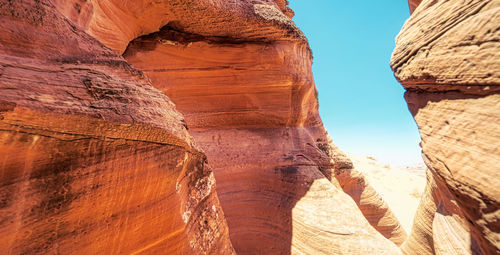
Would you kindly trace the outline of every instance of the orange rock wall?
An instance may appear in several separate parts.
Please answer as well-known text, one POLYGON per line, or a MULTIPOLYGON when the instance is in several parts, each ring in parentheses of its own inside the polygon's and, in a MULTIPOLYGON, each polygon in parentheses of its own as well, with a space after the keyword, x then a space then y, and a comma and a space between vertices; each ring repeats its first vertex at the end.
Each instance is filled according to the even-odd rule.
POLYGON ((249 43, 234 43, 216 38, 207 38, 178 32, 168 29, 151 36, 143 37, 133 41, 124 55, 127 60, 145 72, 151 79, 154 85, 163 91, 176 103, 177 107, 184 115, 190 129, 209 128, 257 128, 291 126, 322 126, 318 113, 317 93, 313 82, 311 71, 306 69, 311 63, 309 48, 303 42, 249 43))
MULTIPOLYGON (((205 36, 179 31, 174 27, 166 26, 159 32, 132 41, 123 55, 128 61, 142 70, 150 77, 155 87, 161 89, 174 102, 185 117, 190 132, 205 151, 214 170, 218 185, 218 192, 229 226, 232 243, 238 253, 249 254, 256 252, 267 254, 295 253, 318 254, 329 254, 349 250, 355 254, 372 253, 398 253, 398 249, 372 229, 351 198, 342 192, 342 188, 336 178, 326 178, 324 173, 333 172, 334 164, 329 153, 329 142, 318 113, 317 93, 314 84, 311 70, 312 58, 307 42, 301 39, 271 41, 270 37, 261 42, 236 40, 227 37, 205 36), (360 244, 359 239, 365 240, 364 244, 360 244)), ((387 206, 379 208, 382 203, 374 191, 370 196, 363 193, 366 199, 357 201, 362 209, 371 206, 371 210, 362 212, 370 215, 371 223, 387 237, 399 244, 404 240, 405 234, 387 206)))
POLYGON ((391 65, 397 78, 407 91, 405 95, 409 108, 418 124, 422 140, 423 157, 429 169, 426 194, 421 203, 411 235, 402 247, 407 254, 500 254, 500 191, 498 183, 499 179, 500 151, 500 49, 500 3, 496 1, 443 1, 424 0, 407 21, 397 39, 397 45, 392 57, 391 65))
POLYGON ((183 119, 166 96, 154 88, 141 72, 133 68, 121 57, 75 26, 61 15, 49 1, 0 1, 0 254, 156 254, 160 253, 201 254, 232 254, 233 250, 228 235, 228 230, 215 190, 215 180, 203 154, 186 131, 183 119))
MULTIPOLYGON (((236 2, 216 1, 208 4, 202 1, 186 2, 182 1, 163 3, 159 6, 150 2, 96 1, 88 4, 84 11, 77 11, 65 2, 55 1, 60 10, 106 45, 121 53, 131 38, 159 29, 159 26, 166 25, 159 33, 135 40, 125 54, 126 58, 147 72, 156 86, 172 97, 185 116, 191 128, 264 128, 307 125, 321 127, 317 109, 316 91, 312 82, 310 51, 303 35, 289 18, 294 14, 287 6, 287 1, 240 1, 236 2), (289 56, 294 51, 297 55, 289 56), (169 58, 168 62, 163 60, 169 58)), ((403 235, 396 220, 392 219, 384 223, 384 234, 399 243, 403 235), (397 229, 397 237, 392 236, 392 228, 397 229)), ((378 210, 371 210, 370 214, 380 214, 376 218, 387 213, 385 207, 378 210)), ((377 220, 371 220, 372 224, 380 230, 377 220)), ((214 154, 211 158, 220 157, 214 154)))
POLYGON ((302 37, 302 34, 296 34, 297 30, 294 24, 287 18, 294 15, 290 8, 286 7, 287 1, 281 0, 230 1, 224 0, 202 1, 171 0, 167 1, 103 0, 88 1, 84 0, 52 0, 62 13, 80 27, 99 40, 105 45, 122 54, 129 42, 138 37, 158 31, 164 26, 168 25, 187 32, 207 36, 231 37, 236 40, 246 40, 261 41, 288 38, 302 37))
POLYGON ((329 139, 318 115, 317 94, 311 72, 312 56, 305 37, 290 19, 293 13, 287 6, 287 1, 179 1, 45 0, 35 1, 0 1, 0 172, 0 244, 0 253, 13 254, 35 253, 118 254, 233 254, 233 245, 238 253, 289 254, 399 254, 398 246, 406 237, 394 216, 380 197, 329 139), (204 152, 196 145, 190 134, 194 136, 204 152), (176 111, 171 99, 186 119, 176 111))

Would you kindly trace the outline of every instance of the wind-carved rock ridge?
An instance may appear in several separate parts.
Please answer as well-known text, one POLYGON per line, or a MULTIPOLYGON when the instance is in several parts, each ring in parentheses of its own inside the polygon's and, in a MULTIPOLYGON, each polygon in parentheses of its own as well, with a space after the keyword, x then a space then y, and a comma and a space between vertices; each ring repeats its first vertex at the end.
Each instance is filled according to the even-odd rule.
POLYGON ((405 98, 420 130, 423 157, 428 168, 426 191, 419 208, 411 235, 401 248, 408 254, 500 254, 500 248, 500 191, 498 187, 500 156, 500 135, 499 131, 500 119, 500 52, 500 3, 496 1, 435 1, 425 0, 421 1, 410 1, 413 13, 398 36, 391 62, 396 77, 407 90, 405 98))

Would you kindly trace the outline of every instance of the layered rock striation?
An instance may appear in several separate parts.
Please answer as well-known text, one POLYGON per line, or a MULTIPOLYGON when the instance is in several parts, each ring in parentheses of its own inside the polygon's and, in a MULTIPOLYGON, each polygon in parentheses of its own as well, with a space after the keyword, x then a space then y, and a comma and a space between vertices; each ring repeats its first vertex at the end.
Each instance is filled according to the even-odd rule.
POLYGON ((21 0, 17 1, 0 1, 0 254, 11 254, 230 254, 234 252, 228 236, 228 229, 215 190, 215 180, 206 157, 186 131, 183 118, 174 108, 173 103, 162 93, 153 87, 144 74, 131 66, 120 56, 80 29, 62 15, 50 1, 21 0))
MULTIPOLYGON (((385 236, 400 245, 406 237, 397 220, 380 197, 353 168, 348 159, 333 156, 341 153, 328 139, 318 113, 317 94, 311 72, 312 56, 306 40, 288 17, 273 5, 264 5, 241 1, 242 5, 247 5, 245 17, 259 20, 257 28, 249 21, 247 29, 224 36, 220 36, 221 31, 199 34, 168 24, 158 32, 138 38, 130 43, 124 55, 128 61, 145 72, 156 86, 176 103, 177 108, 185 116, 189 131, 205 151, 214 170, 217 181, 218 194, 228 222, 232 243, 238 253, 288 254, 383 253, 397 253, 398 249, 372 229, 355 204, 353 198, 370 223, 385 236), (251 35, 245 34, 248 29, 254 31, 251 35), (343 190, 353 197, 347 196, 343 190)), ((212 26, 239 26, 237 19, 234 25, 214 20, 212 26)))
MULTIPOLYGON (((500 254, 500 189, 498 184, 500 159, 500 2, 471 0, 465 1, 423 0, 415 10, 397 38, 397 45, 392 57, 391 65, 397 78, 406 89, 405 99, 419 127, 422 139, 421 143, 424 159, 428 168, 426 191, 420 205, 411 235, 402 247, 407 254, 500 254)), ((419 1, 409 1, 416 5, 419 1)))
POLYGON ((140 36, 159 31, 163 27, 168 25, 175 28, 189 33, 198 34, 202 36, 214 36, 231 38, 235 40, 245 41, 250 40, 263 42, 272 40, 296 37, 299 30, 288 17, 293 16, 293 11, 287 7, 287 0, 259 0, 245 1, 237 0, 189 1, 183 0, 153 1, 143 0, 139 1, 131 0, 96 0, 92 1, 80 0, 52 0, 57 8, 77 25, 107 46, 120 53, 124 52, 129 42, 140 36))
POLYGON ((242 254, 397 254, 406 235, 387 205, 327 135, 318 113, 317 95, 311 71, 312 55, 305 37, 290 19, 293 14, 284 0, 230 1, 173 1, 63 0, 11 1, 0 1, 0 197, 0 254, 19 254, 75 253, 80 254, 232 254, 236 252, 242 254))

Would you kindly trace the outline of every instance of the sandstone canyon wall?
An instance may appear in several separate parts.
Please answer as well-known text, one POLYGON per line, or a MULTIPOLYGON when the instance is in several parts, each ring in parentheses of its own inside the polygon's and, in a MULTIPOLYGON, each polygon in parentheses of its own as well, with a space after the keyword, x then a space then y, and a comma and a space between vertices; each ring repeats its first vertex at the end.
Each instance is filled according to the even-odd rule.
POLYGON ((0 7, 0 155, 1 185, 0 254, 19 254, 73 253, 80 254, 231 254, 235 251, 242 254, 397 254, 406 235, 385 203, 329 139, 319 117, 316 91, 311 72, 312 56, 306 38, 289 18, 294 15, 285 1, 182 1, 54 0, 20 1, 0 0, 0 7), (185 117, 185 122, 170 100, 185 117))
POLYGON ((409 2, 414 11, 397 38, 397 45, 392 58, 391 65, 397 78, 406 90, 405 97, 419 127, 424 160, 428 168, 426 191, 420 204, 411 234, 402 248, 406 254, 500 254, 500 102, 500 0, 465 0, 461 1, 425 0, 409 2))
POLYGON ((26 0, 6 1, 0 2, 0 254, 233 254, 233 249, 228 236, 228 229, 215 190, 215 180, 204 155, 187 132, 182 117, 164 94, 154 88, 143 74, 129 65, 123 58, 75 26, 56 10, 51 2, 26 0))
POLYGON ((352 189, 353 196, 369 221, 387 237, 400 245, 406 235, 387 206, 359 174, 356 179, 350 174, 356 173, 351 167, 336 168, 331 146, 318 114, 317 95, 311 72, 312 57, 308 44, 301 32, 281 10, 271 2, 258 4, 241 1, 235 15, 246 10, 246 28, 241 31, 239 18, 229 21, 212 20, 211 24, 223 30, 200 34, 182 25, 188 21, 178 20, 173 25, 169 23, 158 32, 138 38, 130 43, 124 54, 125 59, 148 74, 155 86, 165 92, 185 117, 190 132, 206 152, 216 177, 218 194, 229 225, 231 239, 236 251, 242 254, 299 254, 371 253, 398 252, 392 244, 380 238, 367 223, 350 197, 343 193, 336 177, 344 176, 341 183, 345 190, 352 189), (237 29, 227 34, 228 27, 237 29))

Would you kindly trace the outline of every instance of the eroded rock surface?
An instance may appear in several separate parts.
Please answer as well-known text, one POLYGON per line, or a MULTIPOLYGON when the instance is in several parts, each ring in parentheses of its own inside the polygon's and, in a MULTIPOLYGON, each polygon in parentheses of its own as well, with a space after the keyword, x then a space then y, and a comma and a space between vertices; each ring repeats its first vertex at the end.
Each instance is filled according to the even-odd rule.
MULTIPOLYGON (((335 175, 336 164, 332 151, 339 151, 329 141, 318 114, 317 95, 311 72, 312 57, 307 42, 294 25, 270 29, 261 29, 248 22, 242 33, 221 37, 219 32, 198 34, 168 25, 156 33, 141 37, 131 42, 124 55, 128 61, 146 73, 151 79, 155 87, 161 89, 177 105, 177 109, 185 116, 189 131, 205 151, 214 170, 217 181, 218 194, 228 222, 232 243, 239 254, 329 254, 344 253, 359 254, 398 253, 399 249, 371 227, 351 198, 344 193, 335 175), (250 37, 244 33, 249 30, 255 31, 250 37), (291 27, 293 37, 276 35, 290 34, 291 27), (256 37, 264 39, 255 42, 256 37)), ((364 214, 373 226, 387 237, 400 245, 406 235, 387 206, 361 176, 346 175, 341 179, 346 183, 363 183, 360 190, 351 193, 362 199, 355 199, 364 214)), ((263 18, 262 13, 256 12, 256 3, 244 17, 261 16, 259 27, 272 27, 276 21, 263 18)), ((270 16, 285 17, 276 7, 270 16)), ((214 22, 213 26, 226 26, 231 24, 214 22)), ((338 172, 353 173, 352 167, 338 172)), ((282 24, 292 24, 289 19, 282 24)))
POLYGON ((498 183, 500 179, 500 17, 500 2, 493 0, 469 0, 465 1, 423 0, 407 21, 397 39, 397 45, 392 58, 391 65, 397 78, 407 90, 405 97, 419 127, 422 138, 423 157, 428 167, 427 187, 415 220, 413 231, 402 248, 409 254, 500 254, 500 189, 498 183))
POLYGON ((387 205, 329 139, 319 117, 316 91, 311 73, 312 55, 305 37, 289 18, 294 15, 284 0, 216 1, 21 0, 0 2, 0 156, 1 184, 0 253, 13 254, 61 253, 84 254, 231 254, 235 251, 242 254, 397 254, 405 234, 387 205), (194 136, 204 152, 195 144, 190 134, 194 136), (176 111, 171 99, 187 121, 176 111))
POLYGON ((60 14, 50 1, 19 0, 15 1, 0 1, 0 254, 233 254, 233 249, 228 236, 228 229, 215 192, 215 180, 203 154, 186 131, 183 119, 166 96, 152 86, 142 73, 132 67, 121 57, 78 28, 60 14))
POLYGON ((96 0, 92 1, 82 0, 53 0, 58 9, 79 26, 107 46, 121 53, 125 50, 129 42, 137 37, 159 31, 163 27, 167 25, 186 32, 206 36, 214 36, 230 38, 243 41, 249 40, 262 42, 277 39, 303 37, 303 34, 295 34, 299 31, 289 17, 293 16, 293 11, 287 7, 287 0, 221 0, 203 1, 197 0, 193 1, 179 0, 160 1, 144 0, 96 0))

